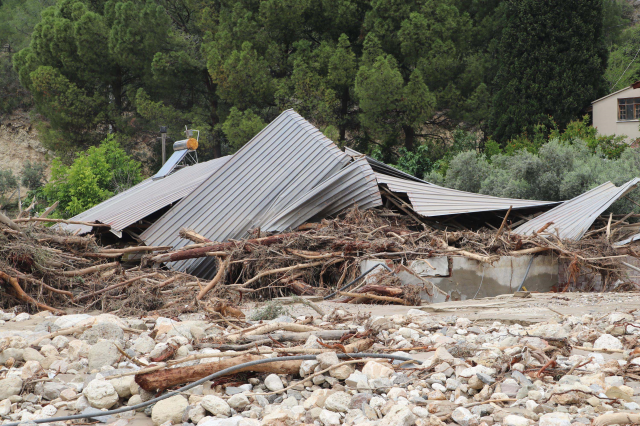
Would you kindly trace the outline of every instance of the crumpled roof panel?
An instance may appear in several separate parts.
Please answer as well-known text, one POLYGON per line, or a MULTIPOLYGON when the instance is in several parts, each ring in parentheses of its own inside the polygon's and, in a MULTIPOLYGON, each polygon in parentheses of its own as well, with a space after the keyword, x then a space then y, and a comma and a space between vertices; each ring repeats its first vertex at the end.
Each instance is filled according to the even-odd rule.
MULTIPOLYGON (((181 199, 187 195, 231 157, 227 156, 185 167, 166 177, 156 180, 148 179, 71 218, 70 220, 90 222, 97 222, 111 225, 111 231, 121 237, 121 231, 137 221, 181 199)), ((82 225, 61 224, 62 228, 72 232, 87 233, 91 231, 91 227, 82 225)))
POLYGON ((400 193, 406 193, 415 211, 425 217, 433 217, 465 213, 507 210, 511 207, 514 209, 556 205, 556 202, 503 198, 480 194, 466 192, 431 184, 410 181, 381 173, 376 173, 376 177, 379 183, 387 185, 390 191, 400 193))
POLYGON ((521 235, 531 235, 549 222, 554 223, 546 229, 546 232, 557 234, 561 239, 580 240, 599 215, 606 210, 609 206, 635 188, 640 182, 640 178, 635 178, 617 188, 612 182, 607 182, 556 207, 516 228, 514 232, 521 235))
MULTIPOLYGON (((300 205, 298 210, 302 209, 304 197, 325 197, 329 201, 334 192, 324 193, 318 187, 345 168, 353 160, 317 129, 292 109, 284 112, 253 138, 195 190, 171 209, 142 234, 141 238, 149 245, 166 245, 178 248, 189 243, 178 236, 181 227, 189 228, 214 241, 245 237, 250 229, 272 225, 276 228, 300 221, 288 210, 291 205, 300 205), (290 216, 286 220, 283 214, 288 212, 290 216)), ((170 265, 175 269, 191 272, 204 278, 210 277, 215 269, 210 259, 194 259, 170 265)), ((374 205, 379 193, 373 193, 369 188, 367 204, 374 205)), ((319 213, 316 207, 310 207, 309 212, 315 214, 319 213)))

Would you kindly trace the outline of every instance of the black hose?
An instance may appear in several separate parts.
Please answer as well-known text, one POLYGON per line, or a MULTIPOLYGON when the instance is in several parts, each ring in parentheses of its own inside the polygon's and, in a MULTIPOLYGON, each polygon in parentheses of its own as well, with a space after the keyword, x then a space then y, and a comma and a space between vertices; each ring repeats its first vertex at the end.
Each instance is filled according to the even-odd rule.
POLYGON ((390 272, 393 273, 393 272, 387 265, 380 263, 381 264, 377 264, 359 276, 349 283, 345 285, 341 288, 330 294, 324 297, 324 301, 332 297, 340 291, 343 291, 356 283, 378 267, 381 266, 385 268, 390 272))
MULTIPOLYGON (((103 411, 81 414, 50 418, 38 419, 29 421, 35 423, 45 423, 65 421, 78 419, 93 418, 117 414, 146 407, 173 396, 213 379, 230 374, 240 369, 247 367, 266 363, 275 362, 297 360, 316 360, 316 355, 299 355, 295 356, 278 357, 256 360, 230 367, 212 374, 199 380, 189 384, 181 388, 145 402, 133 406, 123 407, 115 410, 103 411)), ((337 354, 338 358, 382 358, 406 361, 420 362, 409 357, 390 354, 355 353, 351 354, 337 354)), ((21 422, 4 423, 2 426, 18 426, 21 422)), ((108 380, 107 376, 104 380, 108 380)))

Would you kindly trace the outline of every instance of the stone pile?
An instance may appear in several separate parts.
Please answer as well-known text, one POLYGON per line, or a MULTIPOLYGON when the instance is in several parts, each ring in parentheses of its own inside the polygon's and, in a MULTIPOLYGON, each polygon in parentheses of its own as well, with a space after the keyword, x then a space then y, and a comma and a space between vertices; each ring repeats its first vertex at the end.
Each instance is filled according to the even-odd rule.
MULTIPOLYGON (((364 324, 339 311, 312 321, 315 326, 370 331, 376 342, 368 352, 395 353, 421 360, 419 365, 379 359, 365 360, 361 363, 344 363, 330 348, 316 355, 316 359, 302 362, 298 377, 274 374, 239 374, 226 381, 209 382, 141 409, 116 415, 100 415, 100 411, 139 404, 157 396, 138 387, 133 374, 172 347, 174 360, 197 354, 205 358, 189 360, 180 366, 220 361, 220 349, 201 348, 200 341, 221 341, 238 330, 208 321, 203 314, 186 314, 175 320, 159 317, 129 319, 107 314, 92 316, 83 314, 61 316, 0 313, 1 322, 37 321, 38 325, 30 331, 0 330, 0 423, 52 418, 67 413, 95 413, 94 419, 115 426, 126 426, 134 416, 156 426, 182 425, 213 426, 351 425, 366 426, 454 425, 465 426, 584 426, 603 413, 639 411, 640 376, 635 373, 640 367, 640 350, 635 349, 640 331, 640 317, 625 313, 613 313, 597 319, 589 315, 558 317, 556 321, 531 325, 491 323, 476 324, 466 318, 436 316, 412 308, 404 315, 370 318, 364 324)), ((312 335, 300 348, 318 352, 322 347, 312 335)), ((280 317, 273 322, 292 323, 302 318, 280 317)), ((274 350, 264 345, 260 349, 266 352, 274 350)))

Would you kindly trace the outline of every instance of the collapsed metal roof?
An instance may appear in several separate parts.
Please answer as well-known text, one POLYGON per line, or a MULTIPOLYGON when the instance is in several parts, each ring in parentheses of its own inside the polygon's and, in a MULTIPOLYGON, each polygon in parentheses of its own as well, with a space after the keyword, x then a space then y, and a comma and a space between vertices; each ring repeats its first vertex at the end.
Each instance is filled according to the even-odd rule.
POLYGON ((556 207, 516 228, 513 232, 523 235, 531 235, 548 223, 553 223, 545 231, 556 234, 560 239, 580 240, 599 215, 606 210, 609 206, 635 188, 640 183, 640 178, 635 178, 617 188, 612 182, 607 182, 556 207))
POLYGON ((555 202, 503 198, 480 194, 461 191, 432 184, 410 181, 381 173, 375 173, 378 183, 386 185, 390 191, 397 193, 403 193, 407 195, 415 212, 425 217, 433 217, 457 214, 507 210, 511 207, 517 209, 546 206, 552 206, 559 203, 555 202))
MULTIPOLYGON (((96 222, 111 225, 110 231, 119 237, 122 237, 122 230, 138 221, 179 200, 188 194, 212 173, 228 160, 229 156, 224 157, 185 167, 162 179, 154 180, 150 178, 124 191, 70 219, 75 221, 96 222)), ((71 232, 87 233, 91 231, 91 227, 83 225, 65 224, 63 228, 71 232)))
MULTIPOLYGON (((312 125, 293 110, 286 110, 246 144, 198 187, 166 213, 140 236, 146 244, 181 247, 189 242, 179 237, 178 232, 183 227, 191 229, 214 241, 245 237, 250 229, 259 228, 275 231, 290 228, 321 214, 327 215, 353 204, 369 207, 381 205, 381 199, 373 172, 366 161, 355 161, 312 125)), ((172 268, 189 272, 204 278, 210 278, 215 271, 213 260, 205 258, 174 263, 172 268)))

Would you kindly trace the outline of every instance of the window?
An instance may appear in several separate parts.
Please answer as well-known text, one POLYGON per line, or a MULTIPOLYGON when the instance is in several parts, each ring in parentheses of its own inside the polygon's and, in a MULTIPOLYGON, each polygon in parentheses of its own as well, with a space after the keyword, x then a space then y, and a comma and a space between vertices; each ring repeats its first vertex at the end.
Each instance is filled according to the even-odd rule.
POLYGON ((626 98, 624 99, 618 99, 618 120, 635 120, 640 119, 640 98, 626 98))

